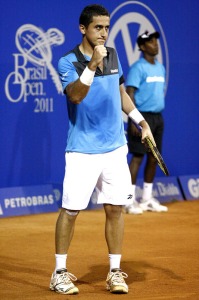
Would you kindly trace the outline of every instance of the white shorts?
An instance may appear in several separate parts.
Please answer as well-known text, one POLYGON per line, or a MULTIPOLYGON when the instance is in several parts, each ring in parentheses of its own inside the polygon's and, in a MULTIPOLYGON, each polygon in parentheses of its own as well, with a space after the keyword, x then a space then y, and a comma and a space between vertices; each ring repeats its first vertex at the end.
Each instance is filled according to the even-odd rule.
POLYGON ((65 157, 66 162, 65 175, 63 185, 62 207, 71 210, 82 210, 87 207, 91 198, 96 203, 100 204, 104 203, 116 205, 127 205, 131 203, 132 194, 131 193, 131 178, 129 168, 127 161, 127 155, 128 151, 127 144, 113 151, 102 154, 85 154, 74 152, 66 152, 65 157))

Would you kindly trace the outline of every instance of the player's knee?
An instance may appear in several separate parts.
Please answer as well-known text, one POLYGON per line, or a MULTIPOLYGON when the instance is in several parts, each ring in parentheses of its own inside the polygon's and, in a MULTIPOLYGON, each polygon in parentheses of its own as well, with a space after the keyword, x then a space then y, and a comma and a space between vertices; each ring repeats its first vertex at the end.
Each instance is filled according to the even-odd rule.
POLYGON ((105 211, 107 216, 111 218, 115 217, 119 217, 122 212, 122 206, 120 205, 105 205, 105 211))
POLYGON ((79 211, 71 210, 65 209, 65 213, 69 215, 70 216, 77 216, 79 213, 79 211))

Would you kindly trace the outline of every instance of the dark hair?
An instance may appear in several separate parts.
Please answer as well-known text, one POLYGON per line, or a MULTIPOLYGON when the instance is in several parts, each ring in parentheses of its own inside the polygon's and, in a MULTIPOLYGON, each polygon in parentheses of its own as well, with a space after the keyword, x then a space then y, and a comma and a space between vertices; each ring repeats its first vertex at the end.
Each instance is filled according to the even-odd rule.
POLYGON ((89 24, 93 21, 93 16, 106 16, 110 17, 110 15, 106 8, 103 7, 103 6, 96 4, 91 4, 93 5, 89 5, 84 8, 79 18, 79 24, 81 24, 85 26, 87 28, 89 24))

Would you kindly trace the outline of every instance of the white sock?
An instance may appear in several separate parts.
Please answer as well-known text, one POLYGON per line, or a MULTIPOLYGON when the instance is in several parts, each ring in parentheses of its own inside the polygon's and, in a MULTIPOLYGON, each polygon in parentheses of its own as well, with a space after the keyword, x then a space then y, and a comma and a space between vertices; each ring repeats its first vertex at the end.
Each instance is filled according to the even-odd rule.
POLYGON ((55 265, 54 275, 56 272, 56 270, 66 268, 66 266, 67 254, 55 254, 56 266, 55 265))
POLYGON ((111 270, 116 268, 120 268, 121 255, 119 254, 109 254, 110 270, 111 272, 111 270))
POLYGON ((144 182, 143 185, 143 195, 142 197, 143 201, 147 201, 152 198, 152 195, 153 183, 148 183, 144 182))

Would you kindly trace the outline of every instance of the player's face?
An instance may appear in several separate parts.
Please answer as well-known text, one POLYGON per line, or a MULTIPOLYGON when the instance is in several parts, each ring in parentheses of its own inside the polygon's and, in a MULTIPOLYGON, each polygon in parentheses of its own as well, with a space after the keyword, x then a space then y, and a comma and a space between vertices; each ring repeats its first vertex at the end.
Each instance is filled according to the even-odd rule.
POLYGON ((156 38, 155 37, 153 38, 149 41, 145 42, 145 44, 143 45, 144 49, 143 47, 144 52, 146 52, 148 54, 152 56, 156 56, 158 53, 158 43, 156 38))
POLYGON ((110 23, 110 18, 107 16, 94 16, 92 21, 87 28, 83 28, 85 36, 88 42, 94 47, 98 45, 104 45, 107 39, 109 31, 110 23))

